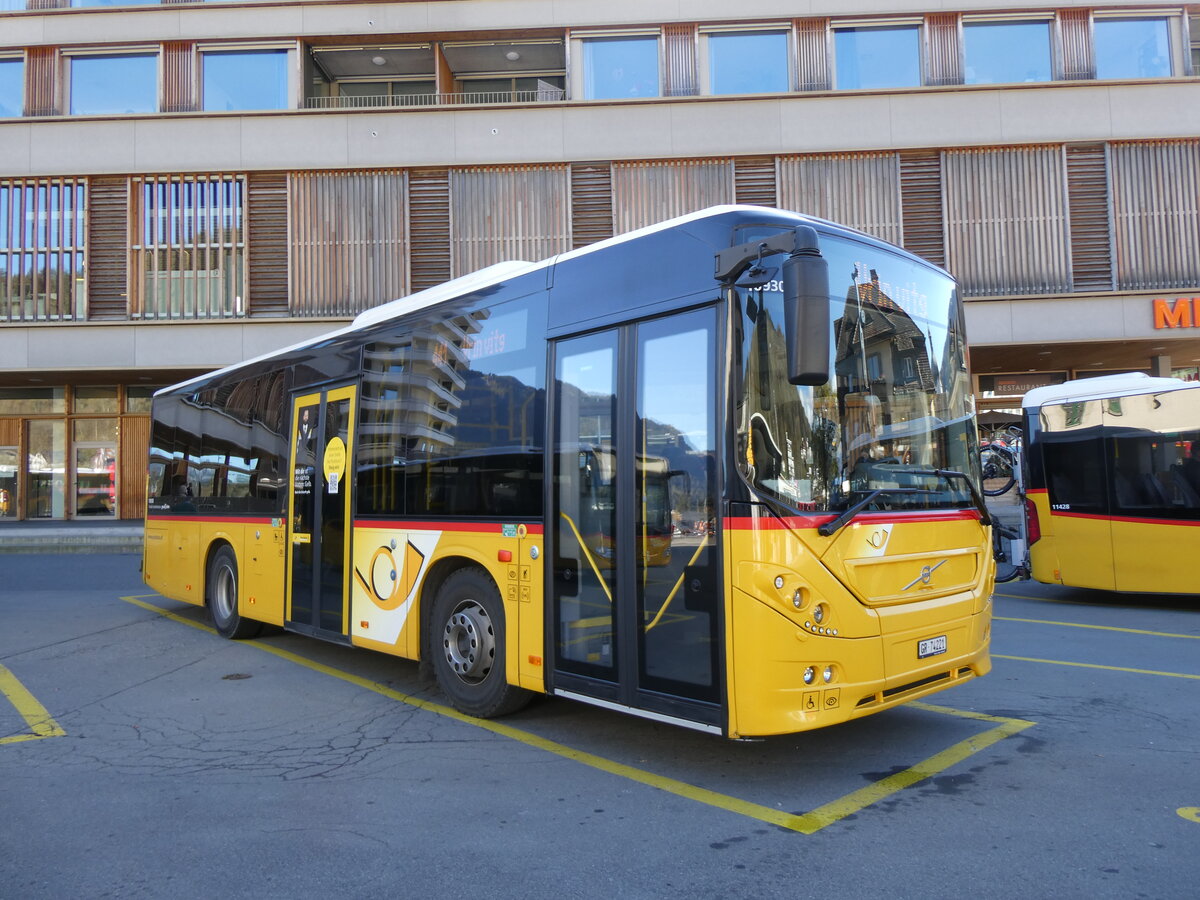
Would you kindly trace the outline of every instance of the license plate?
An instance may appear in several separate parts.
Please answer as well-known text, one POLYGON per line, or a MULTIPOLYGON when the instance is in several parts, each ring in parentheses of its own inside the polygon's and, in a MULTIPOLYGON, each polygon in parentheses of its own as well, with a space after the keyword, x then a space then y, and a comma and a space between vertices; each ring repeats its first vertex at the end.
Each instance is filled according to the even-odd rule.
POLYGON ((947 651, 947 637, 943 635, 923 640, 918 642, 918 658, 921 659, 942 654, 947 651))

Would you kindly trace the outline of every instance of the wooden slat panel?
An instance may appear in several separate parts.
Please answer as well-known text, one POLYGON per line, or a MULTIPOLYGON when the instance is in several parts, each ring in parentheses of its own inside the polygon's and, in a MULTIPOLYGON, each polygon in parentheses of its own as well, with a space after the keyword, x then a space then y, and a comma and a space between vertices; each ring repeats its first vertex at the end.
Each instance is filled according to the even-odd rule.
POLYGON ((947 267, 959 278, 965 295, 1010 295, 1066 292, 1070 290, 1069 244, 1067 238, 1065 166, 1063 148, 1059 146, 947 150, 943 159, 946 202, 947 267))
POLYGON ((89 183, 88 258, 88 318, 96 320, 128 319, 129 239, 129 193, 128 180, 123 177, 95 177, 89 183))
POLYGON ((192 111, 197 107, 194 98, 196 94, 194 72, 195 50, 190 42, 164 42, 162 46, 164 85, 163 112, 183 112, 192 111))
POLYGON ((119 443, 120 472, 119 477, 119 518, 124 519, 136 519, 144 517, 146 498, 146 475, 148 467, 148 450, 150 427, 150 416, 126 415, 120 418, 119 443))
POLYGON ((1200 280, 1200 156, 1200 141, 1194 140, 1137 142, 1110 144, 1111 183, 1118 290, 1193 289, 1200 280))
POLYGON ((665 73, 664 96, 689 96, 697 94, 697 27, 693 24, 667 24, 663 29, 665 48, 665 73))
POLYGON ((450 170, 451 219, 454 225, 451 241, 452 276, 460 276, 498 262, 516 259, 538 261, 571 248, 569 169, 564 165, 483 167, 450 170))
POLYGON ((252 173, 247 176, 247 245, 246 249, 248 294, 247 310, 250 317, 269 317, 286 316, 289 310, 288 293, 289 265, 288 216, 288 195, 287 176, 282 173, 252 173))
POLYGON ((53 47, 33 47, 26 51, 27 107, 26 114, 30 116, 60 115, 59 102, 60 91, 58 87, 60 67, 58 49, 53 47))
POLYGON ((898 154, 890 152, 878 153, 828 154, 781 158, 779 162, 779 200, 783 208, 843 223, 895 243, 901 240, 901 201, 898 154))
POLYGON ((1095 78, 1094 56, 1092 42, 1092 12, 1087 9, 1061 9, 1058 14, 1058 24, 1063 49, 1062 60, 1063 71, 1061 76, 1065 80, 1083 80, 1095 78))
POLYGON ((404 219, 405 173, 401 170, 349 172, 315 172, 293 173, 288 181, 291 204, 291 315, 322 316, 348 316, 407 294, 405 274, 406 242, 404 219))
POLYGON ((929 14, 925 20, 925 29, 927 52, 927 83, 931 85, 951 85, 962 84, 964 80, 962 47, 960 31, 960 16, 956 13, 929 14))
POLYGON ((673 161, 656 161, 613 164, 615 226, 617 233, 622 233, 670 218, 703 209, 713 205, 731 203, 734 199, 733 174, 731 160, 692 159, 673 161))
POLYGON ((1078 145, 1068 147, 1066 153, 1070 223, 1073 290, 1077 291, 1094 290, 1110 290, 1114 287, 1112 243, 1107 155, 1104 145, 1078 145))
POLYGON ((734 159, 735 198, 737 203, 770 207, 778 207, 776 176, 777 165, 775 157, 746 157, 734 159))
POLYGON ((901 197, 904 247, 938 265, 945 266, 945 242, 943 212, 942 160, 940 151, 913 151, 900 153, 901 197))
POLYGON ((22 419, 18 418, 0 418, 0 446, 15 447, 19 445, 22 419))
POLYGON ((430 169, 414 169, 409 172, 409 231, 412 236, 410 243, 410 284, 413 291, 439 284, 451 278, 449 171, 444 168, 430 169))
POLYGON ((576 163, 571 166, 572 236, 572 248, 581 247, 612 236, 614 232, 612 182, 611 164, 606 162, 593 163, 576 163))
POLYGON ((830 86, 829 48, 829 19, 825 18, 796 19, 798 89, 802 91, 809 90, 827 90, 830 86))

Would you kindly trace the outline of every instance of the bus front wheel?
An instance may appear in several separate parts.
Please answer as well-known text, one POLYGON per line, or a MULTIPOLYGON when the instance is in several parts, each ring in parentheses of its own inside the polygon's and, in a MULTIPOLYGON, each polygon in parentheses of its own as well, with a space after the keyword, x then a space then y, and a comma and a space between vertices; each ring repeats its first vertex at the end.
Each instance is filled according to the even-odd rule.
POLYGON ((530 692, 507 683, 505 671, 505 631, 503 606, 499 593, 490 578, 480 568, 459 569, 448 577, 437 592, 432 609, 432 630, 430 643, 437 683, 454 708, 469 715, 486 718, 512 713, 529 703, 530 692))
POLYGON ((238 574, 236 557, 231 547, 223 544, 210 560, 206 582, 206 597, 208 610, 215 629, 221 636, 232 639, 245 639, 257 636, 261 630, 261 623, 242 618, 238 611, 238 574))

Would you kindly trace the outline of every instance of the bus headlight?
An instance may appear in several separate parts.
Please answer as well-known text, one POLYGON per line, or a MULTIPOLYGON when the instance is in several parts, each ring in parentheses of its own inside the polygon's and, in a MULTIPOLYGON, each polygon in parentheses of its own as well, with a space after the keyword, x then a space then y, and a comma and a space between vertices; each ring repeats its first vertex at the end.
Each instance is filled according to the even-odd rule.
POLYGON ((822 624, 824 622, 826 615, 826 608, 824 603, 818 603, 814 608, 812 612, 814 622, 818 625, 822 624))
POLYGON ((827 665, 824 669, 822 675, 823 679, 826 684, 830 683, 833 679, 834 671, 832 666, 827 665))
POLYGON ((803 673, 803 680, 805 684, 811 684, 814 682, 816 675, 816 669, 812 666, 808 666, 803 673))

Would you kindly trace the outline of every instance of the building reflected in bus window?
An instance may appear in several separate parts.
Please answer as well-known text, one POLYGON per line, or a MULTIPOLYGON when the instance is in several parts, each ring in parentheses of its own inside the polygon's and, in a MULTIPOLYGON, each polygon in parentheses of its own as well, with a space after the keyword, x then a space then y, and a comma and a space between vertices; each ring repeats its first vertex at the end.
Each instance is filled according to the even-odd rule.
POLYGON ((545 332, 544 311, 537 302, 515 301, 487 308, 462 307, 429 315, 426 319, 382 326, 380 336, 365 346, 358 457, 358 512, 369 515, 540 517, 542 506, 542 454, 544 419, 544 352, 535 337, 545 332))

